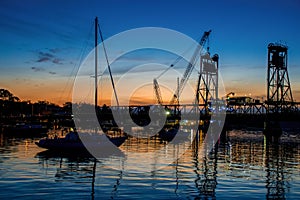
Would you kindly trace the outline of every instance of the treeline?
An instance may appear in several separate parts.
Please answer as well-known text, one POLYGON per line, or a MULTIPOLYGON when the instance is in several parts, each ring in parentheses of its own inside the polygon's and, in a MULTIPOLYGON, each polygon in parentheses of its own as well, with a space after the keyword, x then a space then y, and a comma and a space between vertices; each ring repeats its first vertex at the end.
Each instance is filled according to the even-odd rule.
POLYGON ((47 101, 40 101, 33 103, 30 101, 22 101, 17 97, 12 94, 12 93, 5 89, 0 89, 0 118, 24 117, 39 116, 43 115, 64 114, 71 114, 71 102, 67 102, 62 106, 57 105, 53 103, 51 103, 47 101))

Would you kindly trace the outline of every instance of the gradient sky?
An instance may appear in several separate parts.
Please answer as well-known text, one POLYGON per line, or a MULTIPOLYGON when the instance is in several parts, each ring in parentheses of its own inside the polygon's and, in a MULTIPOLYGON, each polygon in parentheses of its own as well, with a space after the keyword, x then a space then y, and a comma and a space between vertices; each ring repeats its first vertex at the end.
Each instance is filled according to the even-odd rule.
POLYGON ((94 17, 98 16, 100 25, 105 39, 126 30, 142 27, 163 27, 178 31, 196 40, 207 30, 212 29, 210 40, 210 53, 218 53, 220 57, 220 69, 227 92, 234 91, 239 95, 266 96, 267 46, 270 42, 281 42, 288 45, 288 67, 294 98, 300 102, 300 39, 299 35, 300 29, 300 1, 294 0, 280 1, 276 0, 270 1, 246 1, 242 0, 228 1, 167 1, 110 0, 112 1, 30 0, 23 1, 17 0, 1 0, 0 5, 0 88, 5 88, 23 100, 45 100, 60 104, 66 101, 70 101, 72 84, 82 56, 86 56, 87 52, 93 48, 93 40, 89 40, 94 17))

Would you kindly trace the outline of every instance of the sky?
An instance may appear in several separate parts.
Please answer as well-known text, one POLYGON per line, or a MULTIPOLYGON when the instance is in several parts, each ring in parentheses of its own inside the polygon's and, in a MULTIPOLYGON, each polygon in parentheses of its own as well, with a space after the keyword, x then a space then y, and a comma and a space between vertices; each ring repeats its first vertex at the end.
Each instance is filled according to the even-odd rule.
MULTIPOLYGON (((0 88, 6 88, 22 100, 29 100, 33 101, 44 100, 59 104, 72 100, 72 90, 75 77, 81 62, 93 48, 93 20, 97 15, 104 39, 108 39, 119 33, 136 28, 147 27, 160 27, 175 30, 197 41, 205 31, 212 29, 209 41, 210 50, 212 54, 217 53, 220 58, 220 70, 226 91, 234 92, 238 95, 250 95, 256 98, 266 97, 267 57, 267 47, 270 42, 280 42, 288 46, 288 68, 294 99, 300 101, 300 20, 300 2, 296 0, 281 1, 277 0, 269 1, 247 0, 209 1, 173 1, 169 0, 161 1, 113 0, 109 1, 49 0, 1 0, 0 6, 0 88)), ((121 73, 122 66, 117 67, 120 71, 114 69, 112 64, 112 71, 116 74, 121 73)), ((137 53, 130 56, 140 60, 141 54, 137 53)), ((166 63, 175 57, 165 56, 169 59, 166 63)), ((151 87, 147 86, 147 91, 151 90, 151 87)))

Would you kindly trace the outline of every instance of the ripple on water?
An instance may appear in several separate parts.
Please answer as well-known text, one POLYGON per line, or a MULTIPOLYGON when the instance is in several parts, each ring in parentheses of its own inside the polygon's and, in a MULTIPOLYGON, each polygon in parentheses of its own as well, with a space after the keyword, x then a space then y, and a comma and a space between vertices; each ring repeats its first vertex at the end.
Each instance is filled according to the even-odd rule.
MULTIPOLYGON (((209 154, 204 156, 197 152, 197 148, 193 147, 186 151, 184 155, 168 166, 160 168, 153 163, 153 169, 159 168, 157 171, 139 173, 113 168, 100 161, 95 163, 93 159, 76 157, 45 156, 37 154, 43 151, 34 144, 35 139, 10 139, 0 144, 6 144, 0 147, 0 199, 16 198, 27 199, 101 199, 109 199, 113 198, 122 199, 174 199, 215 198, 219 199, 240 198, 248 199, 283 198, 296 199, 300 194, 300 143, 288 140, 285 135, 278 145, 265 145, 263 136, 261 132, 233 131, 228 133, 228 141, 221 143, 209 154)), ((143 144, 138 147, 143 149, 143 144)))

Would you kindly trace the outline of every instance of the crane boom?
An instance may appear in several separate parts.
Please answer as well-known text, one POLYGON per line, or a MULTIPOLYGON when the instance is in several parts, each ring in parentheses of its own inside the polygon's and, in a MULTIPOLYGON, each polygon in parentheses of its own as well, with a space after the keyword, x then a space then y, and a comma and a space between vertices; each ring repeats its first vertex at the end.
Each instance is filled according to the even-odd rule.
POLYGON ((159 85, 157 81, 157 79, 153 79, 153 84, 156 97, 157 101, 159 102, 157 103, 161 105, 162 103, 162 98, 160 89, 159 85))
POLYGON ((199 42, 195 51, 184 73, 176 91, 178 91, 177 94, 178 95, 174 94, 171 100, 170 104, 174 104, 175 100, 182 92, 193 70, 196 63, 197 58, 200 54, 202 50, 204 45, 208 38, 211 32, 211 30, 207 31, 205 31, 199 42))

